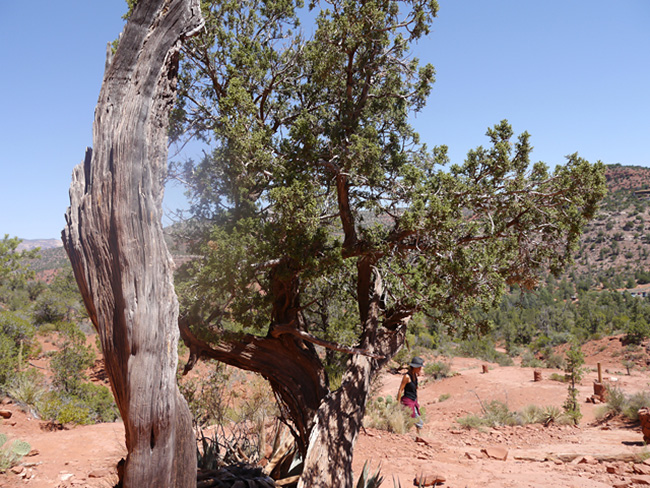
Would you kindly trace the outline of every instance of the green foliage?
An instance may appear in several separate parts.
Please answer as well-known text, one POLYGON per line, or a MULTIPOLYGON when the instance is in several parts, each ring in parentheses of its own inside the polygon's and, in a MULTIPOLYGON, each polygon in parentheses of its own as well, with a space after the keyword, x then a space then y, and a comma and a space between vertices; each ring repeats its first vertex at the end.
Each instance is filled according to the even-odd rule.
POLYGON ((517 425, 540 424, 548 425, 555 422, 564 423, 566 418, 560 409, 555 406, 550 406, 542 407, 535 405, 530 405, 526 407, 520 412, 509 411, 508 404, 495 400, 487 404, 482 404, 482 415, 471 414, 457 419, 456 422, 466 429, 471 429, 482 430, 486 427, 511 426, 517 425))
POLYGON ((639 422, 638 411, 643 408, 650 408, 650 392, 646 391, 641 391, 628 396, 619 387, 615 386, 613 387, 607 387, 607 402, 604 408, 598 412, 597 417, 601 418, 607 415, 621 415, 632 422, 639 422))
POLYGON ((34 327, 17 313, 8 311, 0 311, 0 390, 3 390, 13 377, 23 366, 26 361, 30 356, 33 350, 32 342, 35 331, 34 327))
POLYGON ((13 466, 19 463, 22 458, 30 452, 31 448, 30 444, 24 441, 19 440, 15 440, 9 444, 7 441, 8 440, 6 435, 0 432, 0 473, 4 472, 13 466))
POLYGON ((635 320, 628 321, 623 330, 625 331, 626 335, 626 342, 634 344, 639 344, 649 337, 650 337, 650 326, 644 317, 640 317, 635 320))
POLYGON ((543 362, 534 355, 529 349, 525 349, 521 356, 521 367, 539 368, 543 366, 543 362))
POLYGON ((485 361, 497 363, 502 366, 508 366, 513 364, 513 360, 508 355, 496 350, 494 343, 489 337, 485 336, 486 337, 473 337, 460 342, 455 352, 460 356, 477 358, 485 361))
POLYGON ((7 233, 0 241, 0 282, 1 286, 0 295, 4 295, 9 290, 14 290, 19 287, 26 285, 27 280, 33 276, 33 272, 26 263, 27 259, 32 259, 38 256, 39 249, 24 251, 17 251, 18 246, 22 240, 16 237, 10 238, 7 233))
POLYGON ((567 398, 563 406, 565 413, 572 421, 576 426, 582 417, 578 397, 578 391, 576 386, 581 380, 585 372, 583 367, 584 363, 584 356, 580 347, 576 342, 573 342, 567 351, 566 358, 565 372, 568 376, 569 382, 567 398))
POLYGON ((437 380, 447 378, 453 376, 454 374, 451 370, 450 364, 446 362, 440 361, 427 362, 427 363, 424 367, 424 372, 427 377, 431 377, 437 380))
POLYGON ((100 422, 112 422, 119 418, 119 413, 113 399, 112 393, 106 386, 89 383, 80 384, 75 395, 62 391, 56 390, 46 393, 36 405, 38 411, 43 418, 63 424, 71 423, 84 425, 100 422))
POLYGON ((50 363, 54 376, 53 380, 55 385, 70 394, 77 394, 86 378, 84 371, 92 365, 94 360, 94 355, 90 346, 86 345, 86 337, 84 333, 80 331, 76 324, 66 322, 59 325, 59 329, 62 341, 60 348, 53 356, 50 363))

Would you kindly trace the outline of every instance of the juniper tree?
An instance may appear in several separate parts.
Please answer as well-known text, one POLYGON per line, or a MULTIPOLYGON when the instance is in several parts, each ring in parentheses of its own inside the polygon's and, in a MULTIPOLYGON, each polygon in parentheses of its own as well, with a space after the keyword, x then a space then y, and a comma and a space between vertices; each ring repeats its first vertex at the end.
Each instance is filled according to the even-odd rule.
POLYGON ((305 465, 299 486, 326 487, 352 486, 352 451, 364 414, 370 379, 403 345, 407 323, 415 313, 425 313, 442 323, 451 323, 476 307, 486 310, 493 306, 509 282, 534 287, 538 271, 545 268, 557 273, 569 262, 584 223, 592 217, 604 192, 603 167, 573 155, 552 171, 543 163, 530 164, 531 140, 527 132, 516 137, 506 120, 487 130, 488 146, 470 150, 465 161, 452 165, 444 146, 427 150, 409 123, 409 117, 424 106, 434 80, 434 69, 412 58, 409 46, 427 33, 438 8, 435 2, 422 0, 361 2, 337 0, 310 5, 317 11, 314 34, 306 39, 297 26, 300 2, 247 0, 243 2, 204 2, 205 32, 184 44, 179 99, 172 117, 173 137, 197 136, 211 146, 202 159, 184 164, 183 175, 190 187, 197 258, 176 285, 181 297, 181 330, 191 352, 188 369, 203 355, 261 374, 269 381, 304 456, 305 465), (350 355, 339 388, 333 392, 317 345, 350 355))

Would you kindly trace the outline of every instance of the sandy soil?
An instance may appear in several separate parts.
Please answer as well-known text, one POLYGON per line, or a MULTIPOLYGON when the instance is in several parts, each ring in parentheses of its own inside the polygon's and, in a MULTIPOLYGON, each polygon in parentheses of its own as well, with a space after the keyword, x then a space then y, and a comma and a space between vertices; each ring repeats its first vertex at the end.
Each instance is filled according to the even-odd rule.
MULTIPOLYGON (((620 363, 620 344, 618 340, 604 339, 586 346, 590 370, 580 386, 581 409, 584 415, 580 427, 535 425, 488 429, 483 432, 463 430, 455 420, 471 413, 481 413, 481 404, 496 400, 504 401, 513 411, 532 404, 561 406, 567 396, 566 384, 549 379, 554 370, 542 369, 542 382, 533 382, 533 368, 505 367, 490 363, 488 373, 482 373, 483 362, 472 359, 454 358, 450 366, 458 375, 441 381, 423 380, 420 389, 420 399, 427 416, 422 442, 415 441, 414 433, 399 435, 371 429, 362 430, 357 441, 353 465, 356 479, 366 461, 373 473, 380 466, 385 479, 383 486, 393 488, 393 479, 403 487, 412 486, 415 477, 438 474, 446 479, 444 487, 590 488, 643 486, 650 483, 650 465, 633 461, 650 454, 643 443, 640 429, 615 420, 596 422, 597 405, 585 402, 593 393, 596 363, 601 362, 605 381, 614 383, 627 394, 650 389, 646 371, 634 370, 628 376, 620 363), (487 457, 484 452, 507 456, 505 461, 487 457)), ((48 430, 46 423, 36 419, 12 403, 6 403, 0 408, 12 412, 12 418, 0 421, 0 431, 9 437, 27 440, 33 446, 33 454, 23 459, 23 465, 0 476, 0 486, 11 488, 27 486, 64 488, 77 487, 110 488, 117 480, 115 465, 126 454, 123 425, 118 423, 73 427, 60 430, 48 430)), ((377 395, 396 395, 401 376, 386 372, 380 377, 377 395)))

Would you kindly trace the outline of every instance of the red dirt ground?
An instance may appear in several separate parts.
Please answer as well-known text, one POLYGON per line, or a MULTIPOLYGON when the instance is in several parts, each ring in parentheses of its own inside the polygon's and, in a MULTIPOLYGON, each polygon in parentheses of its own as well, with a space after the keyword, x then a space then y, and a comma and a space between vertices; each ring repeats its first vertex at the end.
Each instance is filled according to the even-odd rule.
MULTIPOLYGON (((483 432, 463 430, 455 419, 481 411, 480 402, 504 401, 511 410, 519 410, 528 405, 554 405, 561 408, 567 394, 566 384, 548 379, 552 373, 561 371, 542 369, 542 382, 533 382, 533 369, 516 366, 502 367, 490 363, 488 373, 482 373, 483 362, 472 359, 454 358, 450 363, 457 376, 439 381, 421 380, 420 398, 427 420, 423 434, 425 442, 416 442, 413 433, 401 435, 370 429, 361 432, 356 445, 353 466, 356 479, 367 461, 373 473, 380 466, 385 479, 384 487, 393 487, 393 479, 404 487, 413 486, 414 477, 424 474, 441 474, 447 479, 442 487, 521 488, 592 488, 641 486, 650 483, 650 465, 632 462, 635 456, 648 457, 650 452, 645 446, 639 427, 630 427, 619 421, 595 422, 597 406, 584 401, 593 394, 596 363, 601 362, 605 382, 614 383, 626 394, 650 390, 647 371, 634 368, 628 377, 621 363, 621 341, 607 338, 584 347, 590 371, 580 385, 581 410, 584 416, 579 427, 534 425, 488 429, 483 432), (488 458, 480 451, 499 447, 508 454, 505 461, 488 458), (448 399, 439 401, 444 394, 448 399)), ((0 474, 0 486, 11 488, 27 486, 67 488, 72 487, 110 488, 117 480, 115 463, 126 454, 123 425, 119 422, 51 431, 44 429, 45 423, 20 410, 17 405, 9 403, 0 407, 13 413, 12 418, 0 421, 0 432, 29 442, 37 453, 23 459, 22 471, 0 474)), ((385 372, 380 379, 379 395, 396 395, 401 376, 385 372)))

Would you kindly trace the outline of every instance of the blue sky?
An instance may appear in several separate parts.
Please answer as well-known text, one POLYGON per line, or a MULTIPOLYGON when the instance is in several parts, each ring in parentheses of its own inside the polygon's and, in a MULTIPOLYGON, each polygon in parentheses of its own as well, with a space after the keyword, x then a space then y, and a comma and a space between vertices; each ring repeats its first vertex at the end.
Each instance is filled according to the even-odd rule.
MULTIPOLYGON (((553 166, 564 161, 564 156, 576 151, 590 161, 650 166, 650 1, 644 0, 549 0, 542 2, 519 0, 439 0, 441 9, 430 36, 416 45, 415 56, 436 66, 437 79, 427 106, 413 121, 427 145, 448 144, 453 161, 461 161, 468 149, 487 143, 484 135, 487 127, 508 118, 517 133, 527 131, 532 134, 533 161, 542 160, 553 166)), ((27 239, 59 237, 64 221, 72 168, 83 159, 85 146, 91 146, 93 114, 102 81, 106 44, 116 38, 124 25, 125 0, 36 0, 28 2, 0 2, 0 62, 3 68, 0 89, 0 233, 27 239)), ((182 205, 182 189, 173 186, 166 192, 165 207, 170 211, 182 205)))

